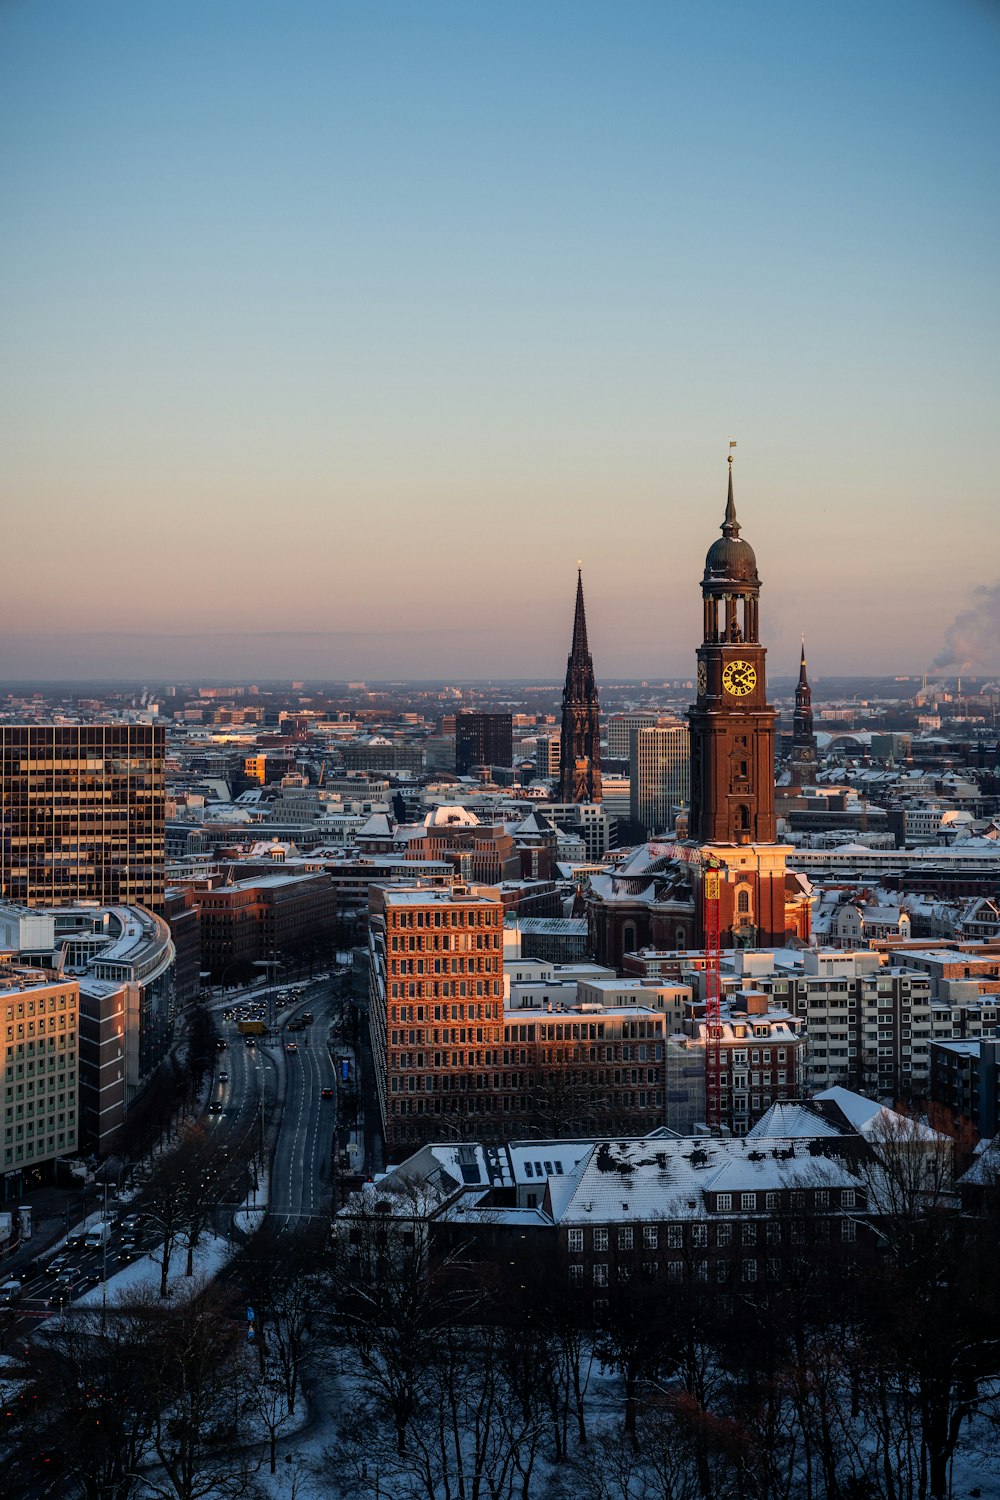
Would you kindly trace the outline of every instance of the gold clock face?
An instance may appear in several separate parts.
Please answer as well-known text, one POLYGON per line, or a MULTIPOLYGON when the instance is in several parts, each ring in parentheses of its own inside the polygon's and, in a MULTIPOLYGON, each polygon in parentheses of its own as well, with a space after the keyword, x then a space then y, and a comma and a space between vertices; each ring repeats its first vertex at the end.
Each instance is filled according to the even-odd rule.
POLYGON ((697 683, 699 694, 705 694, 707 690, 708 678, 707 665, 703 660, 699 660, 697 667, 697 683))
POLYGON ((756 670, 752 664, 741 660, 734 660, 727 664, 724 670, 722 680, 725 691, 734 696, 740 697, 748 695, 752 692, 756 684, 757 678, 756 670))

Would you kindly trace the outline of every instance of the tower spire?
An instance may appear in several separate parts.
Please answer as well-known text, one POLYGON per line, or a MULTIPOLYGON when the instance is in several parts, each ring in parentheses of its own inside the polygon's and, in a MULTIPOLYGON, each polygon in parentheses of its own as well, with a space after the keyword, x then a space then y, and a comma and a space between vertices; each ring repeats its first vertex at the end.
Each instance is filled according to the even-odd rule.
POLYGON ((816 778, 817 748, 815 739, 811 701, 811 690, 807 677, 803 635, 800 659, 800 672, 795 694, 791 756, 791 769, 795 785, 813 784, 816 778))
POLYGON ((582 563, 578 562, 578 573, 571 648, 567 661, 567 670, 562 702, 559 797, 562 803, 600 802, 601 797, 599 710, 598 696, 591 654, 589 650, 582 579, 582 563))
POLYGON ((571 660, 589 656, 582 576, 582 563, 578 562, 578 575, 574 619, 571 652, 571 660))
POLYGON ((735 442, 731 441, 728 459, 728 492, 725 518, 721 529, 724 536, 728 538, 738 538, 740 531, 740 526, 737 520, 734 501, 733 478, 733 455, 732 450, 735 446, 735 442))

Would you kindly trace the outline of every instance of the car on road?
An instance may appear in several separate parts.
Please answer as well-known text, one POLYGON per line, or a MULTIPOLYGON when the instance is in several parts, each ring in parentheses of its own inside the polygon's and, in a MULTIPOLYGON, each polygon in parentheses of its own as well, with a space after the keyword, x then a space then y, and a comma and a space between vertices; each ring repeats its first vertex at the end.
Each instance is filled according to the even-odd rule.
POLYGON ((298 1044, 294 1042, 286 1043, 286 1052, 291 1053, 297 1053, 298 1049, 298 1044))
POLYGON ((325 1100, 329 1100, 334 1098, 334 1089, 328 1086, 321 1089, 321 1098, 325 1100))
POLYGON ((88 1232, 84 1229, 72 1232, 67 1238, 66 1243, 66 1248, 70 1250, 79 1250, 83 1248, 88 1232))
POLYGON ((60 1285, 71 1285, 79 1279, 82 1271, 78 1265, 66 1263, 59 1271, 56 1278, 60 1285))
POLYGON ((214 1114, 219 1114, 223 1112, 223 1103, 219 1100, 212 1100, 208 1106, 208 1112, 214 1114))
POLYGON ((46 1266, 46 1273, 50 1276, 57 1276, 65 1265, 68 1263, 68 1256, 64 1253, 60 1253, 54 1257, 46 1266))
POLYGON ((0 1285, 0 1303, 9 1305, 18 1302, 22 1295, 22 1285, 19 1279, 11 1278, 0 1285))
POLYGON ((219 1083, 224 1083, 228 1082, 228 1071, 220 1071, 218 1075, 218 1079, 219 1083))

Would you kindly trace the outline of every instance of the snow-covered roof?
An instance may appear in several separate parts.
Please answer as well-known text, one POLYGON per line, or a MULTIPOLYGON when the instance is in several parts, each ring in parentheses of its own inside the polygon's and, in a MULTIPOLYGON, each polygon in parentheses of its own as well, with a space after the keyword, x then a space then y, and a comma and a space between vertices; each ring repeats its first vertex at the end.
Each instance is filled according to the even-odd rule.
POLYGON ((356 836, 359 840, 363 838, 391 838, 392 832, 386 814, 379 812, 373 812, 365 823, 357 831, 356 836))
POLYGON ((445 804, 435 807, 427 813, 423 821, 426 828, 449 826, 476 827, 480 825, 480 820, 475 813, 460 805, 445 804))
POLYGON ((912 1119, 877 1102, 839 1086, 834 1086, 816 1094, 814 1099, 832 1102, 855 1130, 869 1141, 883 1137, 887 1143, 908 1138, 930 1142, 939 1138, 939 1133, 916 1119, 912 1119))
POLYGON ((848 1127, 839 1125, 826 1117, 809 1102, 789 1100, 774 1103, 747 1133, 747 1137, 764 1138, 786 1138, 838 1136, 845 1134, 848 1127))
POLYGON ((772 1139, 766 1143, 754 1138, 687 1138, 646 1141, 603 1141, 595 1144, 580 1172, 575 1190, 558 1219, 565 1224, 601 1223, 610 1221, 687 1219, 708 1213, 705 1194, 720 1191, 776 1190, 800 1187, 856 1186, 858 1179, 856 1170, 838 1142, 814 1135, 809 1138, 772 1139))

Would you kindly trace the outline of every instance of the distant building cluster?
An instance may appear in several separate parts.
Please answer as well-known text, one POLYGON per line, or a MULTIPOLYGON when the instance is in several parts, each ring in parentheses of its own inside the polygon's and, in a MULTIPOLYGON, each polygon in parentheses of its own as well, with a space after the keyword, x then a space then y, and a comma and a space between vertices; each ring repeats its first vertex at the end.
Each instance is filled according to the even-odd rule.
POLYGON ((775 702, 769 697, 756 556, 737 518, 731 470, 721 533, 708 548, 701 584, 702 630, 689 680, 598 685, 579 570, 564 680, 543 684, 184 684, 77 695, 10 695, 0 706, 0 959, 6 966, 5 1195, 77 1150, 107 1155, 174 1037, 175 1018, 211 986, 246 987, 352 951, 366 965, 375 1093, 390 1156, 435 1140, 641 1136, 661 1129, 749 1140, 759 1121, 790 1101, 842 1087, 882 1100, 937 1101, 982 1134, 996 1131, 996 1030, 1000 967, 1000 688, 990 683, 873 684, 865 694, 808 679, 805 643, 775 702))

